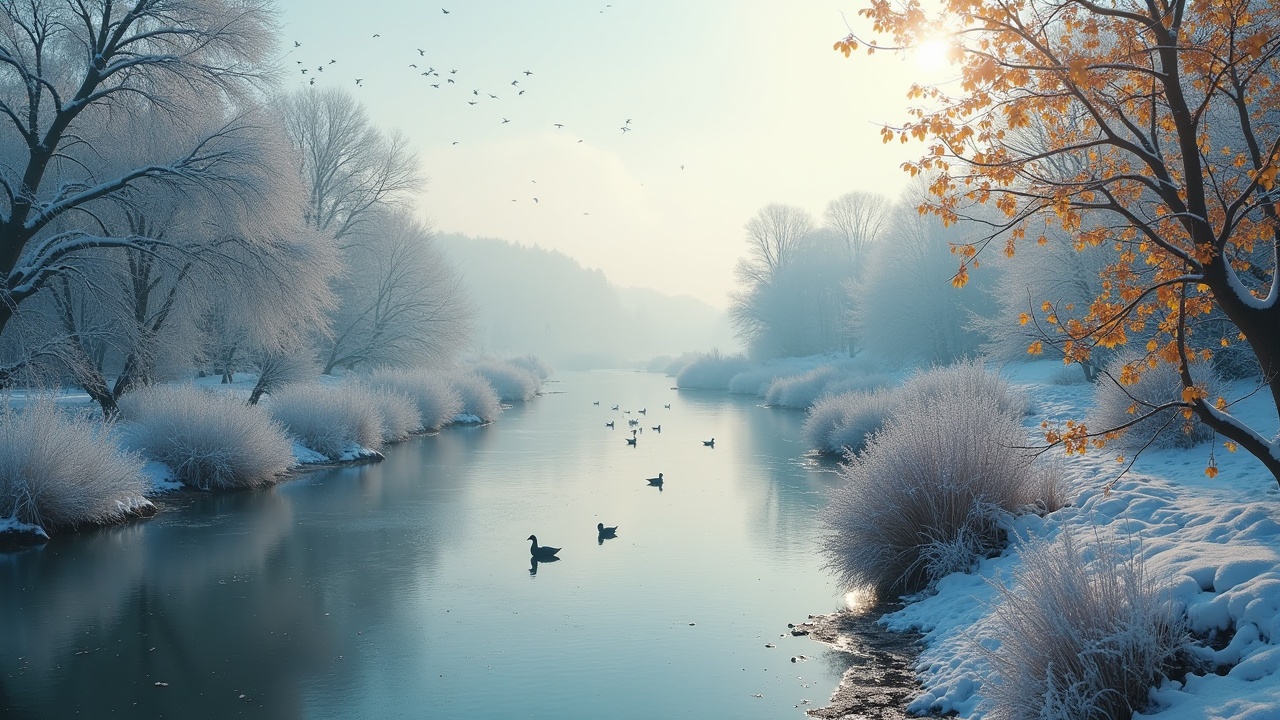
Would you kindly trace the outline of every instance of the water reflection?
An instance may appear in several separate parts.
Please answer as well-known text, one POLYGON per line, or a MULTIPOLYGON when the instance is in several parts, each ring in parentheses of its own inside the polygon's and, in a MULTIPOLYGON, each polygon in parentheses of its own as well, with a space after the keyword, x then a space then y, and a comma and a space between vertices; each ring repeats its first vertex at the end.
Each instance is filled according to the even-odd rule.
POLYGON ((0 717, 120 716, 136 717, 383 718, 596 717, 605 706, 613 717, 804 717, 792 705, 834 687, 839 673, 814 663, 800 671, 787 658, 815 650, 803 639, 781 638, 787 622, 839 605, 833 585, 817 566, 813 514, 833 476, 804 456, 796 440, 803 414, 760 408, 749 398, 673 393, 666 378, 628 373, 581 373, 564 378, 559 393, 508 409, 494 425, 454 428, 391 448, 382 464, 316 472, 269 491, 171 499, 158 517, 144 523, 57 539, 42 549, 0 557, 0 717), (548 559, 532 557, 519 529, 542 528, 572 560, 532 583, 510 570, 528 558, 530 579, 548 559), (629 409, 647 408, 647 424, 663 427, 630 448, 603 424, 627 416, 595 398, 629 409), (589 552, 588 526, 597 525, 597 547, 605 521, 629 529, 605 551, 589 552), (659 467, 671 474, 668 496, 638 481, 659 467), (715 436, 718 453, 701 444, 715 436))
POLYGON ((550 556, 545 558, 531 557, 529 573, 532 576, 537 574, 539 565, 544 564, 552 563, 560 561, 560 558, 554 556, 550 556))

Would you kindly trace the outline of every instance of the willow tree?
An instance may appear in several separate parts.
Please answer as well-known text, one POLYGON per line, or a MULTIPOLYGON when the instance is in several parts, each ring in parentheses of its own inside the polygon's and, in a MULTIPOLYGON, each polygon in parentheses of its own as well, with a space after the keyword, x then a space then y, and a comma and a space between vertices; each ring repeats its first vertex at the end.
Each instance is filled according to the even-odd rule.
MULTIPOLYGON (((959 76, 957 84, 911 87, 909 95, 922 103, 901 125, 882 128, 883 140, 924 141, 926 151, 904 169, 932 177, 928 209, 951 223, 966 218, 977 204, 993 203, 1002 213, 982 234, 954 247, 961 263, 952 283, 962 286, 985 252, 1017 253, 1024 242, 1043 243, 1063 231, 1077 249, 1110 243, 1119 254, 1102 272, 1101 292, 1085 304, 1045 308, 1048 324, 1044 338, 1030 344, 1033 355, 1051 342, 1059 345, 1068 363, 1088 361, 1095 349, 1117 347, 1141 332, 1146 340, 1143 355, 1116 373, 1115 382, 1130 386, 1147 369, 1167 362, 1177 367, 1182 396, 1160 405, 1134 402, 1133 420, 1119 427, 1088 428, 1078 421, 1045 428, 1047 438, 1074 453, 1102 444, 1142 420, 1170 407, 1198 420, 1259 459, 1280 481, 1280 442, 1232 413, 1232 403, 1205 391, 1204 373, 1211 350, 1191 343, 1201 321, 1217 308, 1235 327, 1215 339, 1215 345, 1246 344, 1259 363, 1272 402, 1280 409, 1280 289, 1277 273, 1280 147, 1280 3, 1272 0, 945 0, 935 3, 875 1, 861 12, 887 42, 878 47, 851 34, 834 45, 841 53, 942 43, 959 76)), ((1211 454, 1206 474, 1218 474, 1211 454)))

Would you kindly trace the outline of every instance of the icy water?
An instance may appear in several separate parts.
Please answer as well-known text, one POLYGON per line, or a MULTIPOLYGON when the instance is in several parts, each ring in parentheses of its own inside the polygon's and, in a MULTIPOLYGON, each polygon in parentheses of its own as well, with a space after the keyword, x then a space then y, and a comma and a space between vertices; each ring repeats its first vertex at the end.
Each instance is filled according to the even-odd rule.
POLYGON ((832 468, 806 457, 799 436, 803 413, 762 408, 749 399, 672 390, 670 377, 624 372, 563 374, 540 398, 508 410, 495 425, 450 430, 390 447, 385 463, 315 472, 267 491, 171 499, 151 521, 56 539, 42 549, 0 556, 0 718, 611 718, 804 718, 804 709, 822 705, 837 685, 847 657, 787 631, 787 624, 839 608, 842 597, 815 554, 816 514, 835 479, 832 468), (530 566, 529 534, 560 548, 561 561, 530 566), (637 447, 626 445, 628 418, 642 420, 637 447), (617 539, 597 541, 596 523, 620 526, 617 539), (661 472, 666 481, 661 491, 644 480, 661 472))

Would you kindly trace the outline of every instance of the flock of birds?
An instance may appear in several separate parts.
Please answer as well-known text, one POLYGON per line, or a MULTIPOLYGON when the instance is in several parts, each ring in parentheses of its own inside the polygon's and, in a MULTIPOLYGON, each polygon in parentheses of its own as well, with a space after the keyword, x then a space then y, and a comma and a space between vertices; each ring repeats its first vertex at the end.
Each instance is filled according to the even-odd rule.
MULTIPOLYGON (((530 574, 536 574, 538 563, 543 562, 554 562, 560 559, 557 555, 562 548, 539 544, 536 535, 531 535, 526 539, 531 542, 530 549, 531 563, 530 574)), ((602 523, 597 523, 597 540, 602 545, 606 539, 613 539, 617 537, 618 526, 606 526, 602 523)), ((643 432, 639 419, 627 418, 627 424, 632 427, 632 437, 625 439, 628 446, 637 447, 639 433, 643 432)), ((657 487, 661 492, 665 482, 664 473, 660 472, 656 476, 644 479, 648 486, 657 487)), ((716 438, 702 441, 702 446, 714 448, 716 438)), ((608 428, 616 428, 616 421, 612 420, 604 424, 608 428)), ((647 408, 640 408, 635 414, 647 416, 647 408)), ((656 432, 661 432, 661 423, 650 428, 656 432)), ((618 412, 620 405, 612 405, 611 410, 618 412)), ((624 410, 623 415, 631 415, 632 411, 624 410)), ((665 404, 663 409, 671 409, 671 404, 665 404)), ((601 402, 595 401, 592 405, 599 406, 601 402)))
MULTIPOLYGON (((418 83, 425 81, 427 93, 443 93, 440 97, 475 108, 491 107, 497 110, 489 114, 489 121, 502 126, 511 124, 521 110, 509 101, 537 91, 534 69, 512 68, 501 89, 492 77, 486 82, 478 78, 478 73, 461 70, 434 57, 430 48, 410 46, 392 52, 403 64, 404 82, 411 82, 416 74, 418 83)), ((366 64, 363 70, 347 71, 348 62, 326 55, 303 60, 298 57, 308 54, 310 44, 294 38, 286 57, 292 56, 301 81, 313 87, 320 80, 339 75, 344 83, 351 82, 358 88, 366 88, 366 77, 373 78, 366 64)), ((633 118, 619 118, 618 132, 624 136, 634 131, 633 118)), ((377 80, 402 81, 393 74, 380 71, 377 80)), ((453 22, 449 8, 441 8, 441 22, 453 22)), ((566 131, 567 122, 560 121, 549 124, 557 132, 566 131)), ((534 205, 542 205, 540 197, 531 194, 523 200, 531 200, 534 205)), ((462 144, 463 140, 455 138, 447 141, 454 146, 462 144)), ((382 42, 382 33, 373 33, 371 39, 382 42)), ((582 216, 590 216, 590 212, 579 209, 582 216)), ((522 198, 511 198, 512 203, 520 202, 522 198)), ((612 8, 611 4, 605 6, 601 13, 612 8)), ((583 143, 585 139, 578 137, 575 142, 583 143)))

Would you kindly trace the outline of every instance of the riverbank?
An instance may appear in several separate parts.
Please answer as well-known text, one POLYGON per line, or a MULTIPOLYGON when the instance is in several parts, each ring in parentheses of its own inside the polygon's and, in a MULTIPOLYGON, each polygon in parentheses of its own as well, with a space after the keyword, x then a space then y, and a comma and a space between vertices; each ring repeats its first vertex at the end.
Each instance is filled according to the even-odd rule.
MULTIPOLYGON (((920 689, 903 697, 902 710, 914 715, 951 715, 968 720, 983 720, 992 711, 994 681, 1012 682, 1002 677, 1000 648, 1025 645, 1032 652, 1053 652, 1064 639, 1028 636, 1032 613, 1053 612, 1047 599, 1031 595, 1026 583, 1046 581, 1045 560, 1077 547, 1085 553, 1076 565, 1087 588, 1094 578, 1120 575, 1155 588, 1155 598, 1187 632, 1182 660, 1151 691, 1147 715, 1174 720, 1280 717, 1280 492, 1273 477, 1250 455, 1232 452, 1219 440, 1182 449, 1147 449, 1127 472, 1111 449, 1060 459, 1069 487, 1068 506, 1047 515, 1024 514, 1010 524, 1010 545, 997 556, 980 560, 969 572, 946 575, 931 591, 878 619, 877 628, 919 636, 922 649, 912 668, 920 689), (1207 465, 1217 468, 1216 479, 1205 472, 1207 465)), ((1065 379, 1057 363, 1032 363, 1003 367, 1002 374, 1029 394, 1035 403, 1025 422, 1029 440, 1042 443, 1041 422, 1058 423, 1086 416, 1093 402, 1091 385, 1065 379)), ((1263 392, 1235 404, 1231 410, 1268 435, 1278 424, 1263 392)), ((876 687, 851 676, 836 695, 856 700, 876 687)), ((1103 631, 1109 618, 1096 617, 1094 626, 1075 629, 1077 635, 1103 631)), ((1229 389, 1235 397, 1248 396, 1254 384, 1244 381, 1229 389)), ((819 717, 857 717, 856 712, 880 712, 874 705, 864 711, 855 705, 851 715, 815 715, 819 717)), ((853 635, 869 631, 865 626, 852 626, 853 635)))

